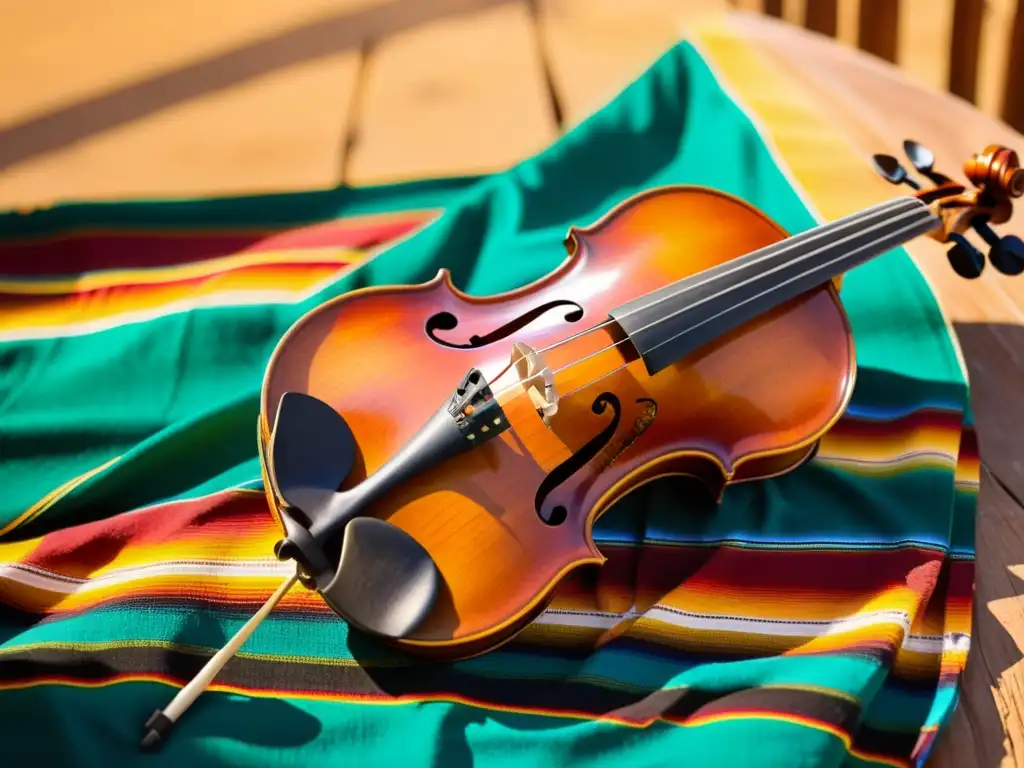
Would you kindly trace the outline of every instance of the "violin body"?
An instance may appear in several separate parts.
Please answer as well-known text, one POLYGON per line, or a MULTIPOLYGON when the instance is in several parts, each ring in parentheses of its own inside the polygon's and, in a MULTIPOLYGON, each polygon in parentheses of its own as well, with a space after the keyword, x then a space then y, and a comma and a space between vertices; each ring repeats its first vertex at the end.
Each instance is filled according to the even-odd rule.
POLYGON ((875 170, 888 182, 917 190, 790 237, 766 216, 737 198, 710 189, 680 186, 656 188, 627 199, 589 228, 569 228, 566 260, 547 276, 521 289, 481 299, 457 290, 445 269, 425 284, 361 289, 329 301, 300 318, 280 340, 265 371, 258 427, 259 454, 267 500, 284 533, 273 552, 296 569, 165 709, 157 709, 145 724, 144 749, 158 748, 183 712, 296 582, 314 591, 354 629, 417 656, 447 661, 477 655, 506 643, 543 611, 569 572, 606 561, 592 539, 593 524, 615 502, 652 480, 678 474, 697 477, 719 497, 727 485, 780 475, 806 462, 849 402, 856 372, 851 331, 834 283, 853 268, 921 235, 952 246, 946 255, 953 270, 968 280, 980 276, 987 260, 964 236, 971 229, 989 244, 987 262, 1004 275, 1024 275, 1024 240, 990 229, 1012 215, 1012 200, 1024 196, 1024 170, 1012 149, 991 144, 963 165, 970 189, 935 171, 931 151, 908 139, 903 147, 917 170, 936 184, 925 189, 890 155, 874 155, 875 170))
MULTIPOLYGON (((480 299, 460 292, 445 270, 423 285, 359 289, 322 305, 299 320, 282 339, 269 364, 262 391, 260 440, 268 441, 281 395, 290 391, 314 395, 345 417, 359 447, 355 467, 342 488, 355 485, 377 470, 408 442, 470 367, 479 369, 490 381, 513 382, 498 398, 511 428, 478 448, 448 461, 395 488, 372 506, 371 514, 403 529, 428 551, 441 575, 441 593, 426 620, 396 645, 415 655, 451 659, 479 654, 510 639, 546 607, 562 579, 573 569, 605 562, 590 536, 595 520, 619 499, 646 483, 671 474, 698 477, 718 496, 727 484, 778 476, 810 458, 819 439, 842 414, 854 387, 855 359, 850 327, 834 285, 829 282, 755 319, 651 377, 612 323, 572 339, 574 334, 607 320, 608 311, 621 302, 785 238, 787 234, 760 211, 729 195, 697 187, 665 187, 642 193, 622 203, 590 228, 572 228, 566 240, 568 258, 548 276, 519 290, 480 299), (517 383, 510 356, 514 341, 527 344, 554 374, 558 408, 548 419, 517 383)), ((268 485, 271 506, 280 504, 268 485)))

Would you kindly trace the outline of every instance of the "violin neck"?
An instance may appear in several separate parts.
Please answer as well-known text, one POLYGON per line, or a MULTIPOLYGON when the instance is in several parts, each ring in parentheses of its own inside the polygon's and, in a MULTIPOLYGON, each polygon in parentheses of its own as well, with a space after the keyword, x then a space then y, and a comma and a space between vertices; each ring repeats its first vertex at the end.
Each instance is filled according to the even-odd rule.
POLYGON ((780 305, 827 282, 857 266, 941 226, 941 221, 928 205, 915 197, 903 196, 809 230, 691 276, 619 306, 610 313, 632 342, 652 375, 731 330, 780 305))

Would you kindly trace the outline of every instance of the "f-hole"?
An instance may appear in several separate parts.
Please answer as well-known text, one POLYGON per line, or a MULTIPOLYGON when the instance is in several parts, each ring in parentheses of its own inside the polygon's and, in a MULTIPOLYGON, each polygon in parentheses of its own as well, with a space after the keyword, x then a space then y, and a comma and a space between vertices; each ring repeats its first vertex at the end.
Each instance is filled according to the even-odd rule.
POLYGON ((454 330, 459 324, 458 318, 450 312, 444 311, 434 314, 425 322, 425 333, 435 342, 446 347, 458 349, 469 349, 483 347, 506 338, 528 325, 547 312, 558 307, 571 307, 572 309, 563 316, 566 323, 576 323, 582 319, 585 310, 577 303, 567 300, 555 300, 536 307, 505 324, 484 335, 476 335, 470 336, 468 343, 459 343, 439 337, 436 332, 454 330))
POLYGON ((568 512, 563 505, 554 506, 548 513, 543 510, 543 504, 550 493, 588 463, 611 441, 619 425, 621 414, 621 403, 615 395, 609 392, 602 392, 592 404, 592 411, 598 415, 603 414, 609 405, 613 411, 613 419, 602 431, 592 438, 578 451, 548 474, 538 489, 535 498, 535 511, 542 521, 549 525, 558 526, 567 520, 568 512))

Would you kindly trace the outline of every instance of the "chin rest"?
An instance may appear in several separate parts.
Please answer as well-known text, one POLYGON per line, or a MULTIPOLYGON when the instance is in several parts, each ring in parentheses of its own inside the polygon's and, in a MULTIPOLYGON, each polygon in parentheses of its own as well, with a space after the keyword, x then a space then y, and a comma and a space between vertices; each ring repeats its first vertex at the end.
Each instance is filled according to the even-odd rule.
POLYGON ((287 536, 274 548, 279 559, 296 559, 307 578, 338 615, 364 632, 390 638, 402 638, 418 626, 430 612, 440 588, 440 575, 429 553, 404 530, 368 514, 373 502, 379 499, 382 483, 371 478, 344 492, 338 490, 355 465, 357 446, 349 424, 328 404, 310 395, 288 391, 281 397, 270 441, 268 476, 278 496, 286 503, 280 510, 287 536))

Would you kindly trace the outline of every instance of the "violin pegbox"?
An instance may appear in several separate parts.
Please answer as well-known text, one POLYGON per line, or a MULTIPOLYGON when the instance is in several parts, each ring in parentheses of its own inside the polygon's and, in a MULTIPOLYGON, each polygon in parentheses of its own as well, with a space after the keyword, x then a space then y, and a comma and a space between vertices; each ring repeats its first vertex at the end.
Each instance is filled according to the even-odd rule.
POLYGON ((892 184, 906 184, 915 190, 915 196, 930 206, 942 224, 930 236, 939 241, 954 244, 947 254, 951 266, 956 273, 966 279, 974 279, 982 275, 987 259, 965 236, 972 228, 989 247, 988 260, 996 270, 1005 275, 1017 275, 1024 272, 1024 241, 1014 235, 999 236, 989 225, 1004 223, 1010 219, 1013 211, 1012 200, 1024 196, 1024 172, 1015 151, 999 145, 990 145, 981 153, 973 155, 963 166, 964 175, 974 188, 969 188, 934 170, 935 158, 932 150, 908 138, 903 144, 905 154, 917 171, 934 185, 925 189, 892 155, 876 154, 872 159, 876 172, 892 184))

